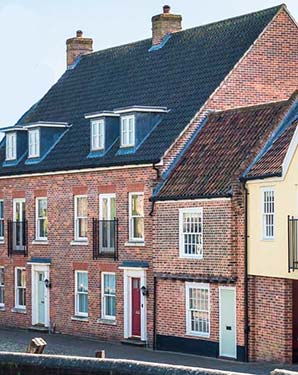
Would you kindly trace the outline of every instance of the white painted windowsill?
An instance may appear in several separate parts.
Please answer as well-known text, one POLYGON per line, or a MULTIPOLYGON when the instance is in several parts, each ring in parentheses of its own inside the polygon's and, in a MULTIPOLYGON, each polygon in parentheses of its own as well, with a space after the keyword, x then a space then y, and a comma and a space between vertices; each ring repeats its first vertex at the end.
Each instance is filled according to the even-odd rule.
POLYGON ((98 323, 108 325, 112 325, 116 326, 117 325, 116 320, 108 319, 103 319, 101 318, 97 320, 96 323, 98 323))
POLYGON ((13 308, 12 308, 11 312, 23 314, 26 314, 26 308, 21 308, 15 307, 13 308))
POLYGON ((139 241, 141 242, 135 241, 131 241, 127 242, 123 245, 126 247, 143 247, 145 246, 145 242, 139 241))
POLYGON ((34 240, 33 239, 32 244, 47 245, 48 245, 48 240, 36 240, 38 239, 34 240))
POLYGON ((0 312, 2 312, 6 311, 5 306, 6 305, 2 305, 1 307, 0 305, 0 312))
POLYGON ((70 245, 77 246, 88 246, 89 242, 88 244, 88 241, 80 241, 74 240, 70 242, 70 245))

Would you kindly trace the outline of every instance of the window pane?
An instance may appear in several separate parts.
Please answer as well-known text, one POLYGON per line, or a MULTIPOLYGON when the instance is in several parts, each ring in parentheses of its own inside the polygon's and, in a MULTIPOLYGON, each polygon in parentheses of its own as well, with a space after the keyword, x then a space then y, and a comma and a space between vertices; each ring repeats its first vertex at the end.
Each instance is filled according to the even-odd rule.
POLYGON ((133 237, 136 238, 143 238, 144 236, 144 219, 139 217, 134 217, 132 221, 133 221, 133 237))
POLYGON ((108 316, 115 316, 116 314, 116 300, 114 296, 106 296, 105 299, 105 315, 108 316))
POLYGON ((115 275, 109 274, 105 274, 104 277, 104 293, 106 294, 110 294, 115 295, 115 275))
POLYGON ((138 195, 134 194, 133 196, 132 194, 132 215, 134 215, 143 216, 143 208, 144 210, 143 203, 143 195, 138 195))
POLYGON ((76 274, 78 279, 77 282, 77 287, 79 292, 88 292, 88 275, 89 274, 80 272, 76 274))
POLYGON ((87 314, 88 312, 88 294, 79 294, 78 299, 79 297, 79 302, 78 306, 79 310, 80 313, 84 313, 87 314))
POLYGON ((81 219, 78 219, 78 232, 79 230, 78 236, 81 237, 87 237, 87 234, 88 220, 85 218, 81 219))
POLYGON ((80 217, 87 217, 87 197, 78 197, 77 200, 77 216, 80 217))

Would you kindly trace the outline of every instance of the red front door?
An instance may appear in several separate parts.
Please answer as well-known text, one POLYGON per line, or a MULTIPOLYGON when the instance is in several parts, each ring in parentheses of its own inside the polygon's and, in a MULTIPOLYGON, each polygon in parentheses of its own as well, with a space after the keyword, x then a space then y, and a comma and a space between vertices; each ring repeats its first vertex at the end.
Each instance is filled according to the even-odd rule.
POLYGON ((132 336, 141 336, 141 305, 140 284, 140 278, 133 278, 131 279, 132 285, 132 336))

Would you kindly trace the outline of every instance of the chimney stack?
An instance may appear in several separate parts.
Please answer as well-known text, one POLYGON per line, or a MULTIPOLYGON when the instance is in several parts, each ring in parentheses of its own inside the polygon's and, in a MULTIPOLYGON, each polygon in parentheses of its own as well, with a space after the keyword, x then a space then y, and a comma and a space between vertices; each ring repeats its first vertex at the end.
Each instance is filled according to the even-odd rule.
POLYGON ((83 33, 80 29, 76 33, 76 37, 71 38, 66 41, 67 51, 67 68, 68 68, 73 65, 76 60, 79 56, 91 53, 93 50, 93 41, 91 38, 87 38, 83 37, 83 33))
POLYGON ((175 15, 170 13, 171 9, 169 5, 163 5, 163 13, 152 17, 152 45, 156 45, 160 44, 164 37, 169 34, 177 32, 182 30, 182 15, 175 15))

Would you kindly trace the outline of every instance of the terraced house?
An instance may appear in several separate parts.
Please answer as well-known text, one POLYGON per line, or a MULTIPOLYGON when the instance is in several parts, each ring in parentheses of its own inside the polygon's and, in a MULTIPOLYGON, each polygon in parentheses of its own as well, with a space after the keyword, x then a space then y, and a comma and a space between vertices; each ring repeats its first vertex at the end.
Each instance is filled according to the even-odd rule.
POLYGON ((249 336, 248 291, 245 238, 246 197, 243 183, 238 180, 261 151, 295 100, 292 94, 297 87, 298 30, 285 5, 187 30, 182 30, 182 17, 171 13, 169 6, 164 6, 163 13, 152 18, 152 37, 143 41, 92 53, 92 39, 83 37, 82 31, 67 41, 67 69, 59 80, 40 101, 32 106, 16 124, 3 129, 5 136, 0 146, 0 324, 88 336, 167 349, 242 359, 261 359, 266 356, 254 354, 249 348, 253 343, 249 336), (249 109, 234 109, 245 106, 249 109))

